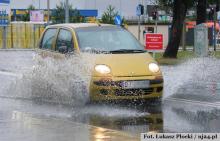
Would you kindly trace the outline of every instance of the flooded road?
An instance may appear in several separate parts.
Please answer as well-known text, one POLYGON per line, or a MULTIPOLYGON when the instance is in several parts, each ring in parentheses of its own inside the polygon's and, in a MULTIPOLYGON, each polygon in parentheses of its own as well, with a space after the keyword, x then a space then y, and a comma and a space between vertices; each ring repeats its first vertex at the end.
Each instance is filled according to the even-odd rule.
MULTIPOLYGON (((201 58, 192 60, 177 66, 163 66, 162 69, 164 74, 165 82, 164 97, 161 105, 158 103, 138 105, 134 105, 126 106, 126 104, 86 104, 82 102, 82 98, 75 95, 80 104, 72 104, 43 101, 33 100, 31 96, 33 91, 30 87, 36 86, 37 82, 43 82, 42 79, 31 78, 29 74, 32 74, 33 64, 36 65, 32 58, 36 54, 32 51, 18 51, 10 52, 0 51, 0 135, 0 140, 9 141, 15 140, 20 141, 26 140, 31 141, 43 140, 41 141, 52 140, 56 141, 61 140, 103 141, 110 140, 139 140, 140 133, 147 132, 220 132, 220 84, 219 80, 220 68, 220 61, 213 58, 201 58)), ((49 88, 44 84, 38 86, 33 88, 49 88)), ((52 80, 52 74, 47 78, 52 80)), ((68 83, 75 83, 75 81, 68 81, 68 83)), ((38 72, 38 76, 43 75, 38 72)), ((59 88, 55 89, 60 92, 59 88)), ((60 84, 58 80, 56 84, 60 84)), ((58 96, 64 97, 65 95, 58 96)))

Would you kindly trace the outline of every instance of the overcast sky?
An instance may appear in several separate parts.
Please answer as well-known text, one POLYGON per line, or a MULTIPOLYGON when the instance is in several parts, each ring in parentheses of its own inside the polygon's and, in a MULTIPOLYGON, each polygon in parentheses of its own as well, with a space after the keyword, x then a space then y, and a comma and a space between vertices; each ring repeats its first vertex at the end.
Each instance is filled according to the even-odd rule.
MULTIPOLYGON (((112 5, 120 12, 121 10, 122 15, 125 16, 135 16, 135 9, 136 5, 140 2, 140 3, 144 2, 143 3, 151 4, 150 3, 151 0, 69 0, 69 3, 72 4, 73 8, 82 9, 98 9, 99 16, 107 7, 108 5, 112 5)), ((47 5, 47 0, 11 0, 11 8, 14 9, 24 9, 28 7, 28 6, 32 4, 37 8, 39 8, 46 9, 47 5)), ((56 4, 57 4, 62 1, 66 1, 64 0, 50 0, 50 6, 51 8, 55 8, 56 4)))

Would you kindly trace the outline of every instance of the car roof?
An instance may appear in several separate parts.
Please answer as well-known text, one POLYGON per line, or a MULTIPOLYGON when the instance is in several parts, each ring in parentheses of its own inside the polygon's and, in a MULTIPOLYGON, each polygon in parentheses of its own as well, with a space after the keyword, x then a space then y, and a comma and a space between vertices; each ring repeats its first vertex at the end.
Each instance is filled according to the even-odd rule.
POLYGON ((47 26, 47 28, 58 27, 64 27, 76 29, 77 28, 89 27, 93 27, 106 26, 110 26, 114 27, 114 25, 109 24, 105 24, 91 23, 66 23, 68 24, 64 23, 66 24, 59 24, 51 25, 47 26))

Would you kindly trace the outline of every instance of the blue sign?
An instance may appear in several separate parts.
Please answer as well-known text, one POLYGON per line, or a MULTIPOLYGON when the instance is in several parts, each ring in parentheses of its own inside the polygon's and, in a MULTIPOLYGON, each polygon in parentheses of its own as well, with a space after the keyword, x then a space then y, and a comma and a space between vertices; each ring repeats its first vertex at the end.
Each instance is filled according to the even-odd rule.
POLYGON ((0 26, 7 26, 9 23, 9 15, 5 12, 7 11, 0 11, 0 26))
POLYGON ((136 8, 136 14, 137 16, 141 16, 141 6, 139 4, 136 8))
POLYGON ((0 4, 10 4, 10 0, 0 0, 0 4))
POLYGON ((79 10, 79 12, 80 16, 89 17, 97 17, 98 15, 98 10, 79 10))
POLYGON ((10 0, 0 0, 0 26, 8 26, 8 25, 10 21, 10 10, 11 12, 10 7, 10 0))
POLYGON ((122 24, 122 20, 120 15, 118 15, 116 16, 114 21, 115 25, 121 25, 122 24))

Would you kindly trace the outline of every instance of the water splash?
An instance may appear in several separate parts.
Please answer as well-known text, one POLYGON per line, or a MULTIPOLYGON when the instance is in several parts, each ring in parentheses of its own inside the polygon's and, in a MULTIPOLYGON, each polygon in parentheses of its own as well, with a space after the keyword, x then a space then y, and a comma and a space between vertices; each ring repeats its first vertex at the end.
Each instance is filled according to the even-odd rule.
POLYGON ((91 77, 91 73, 94 65, 93 56, 88 54, 82 54, 80 55, 73 55, 68 57, 64 57, 61 59, 50 57, 43 58, 39 55, 35 55, 34 60, 35 64, 32 69, 24 74, 22 78, 16 79, 15 84, 11 88, 9 93, 13 93, 15 97, 28 98, 26 99, 32 98, 43 101, 51 102, 56 103, 75 105, 85 104, 89 99, 89 85, 91 77))
POLYGON ((76 116, 77 114, 78 113, 86 115, 89 115, 105 117, 116 117, 120 118, 125 117, 123 118, 128 117, 137 117, 146 116, 150 114, 147 112, 141 112, 137 110, 133 109, 129 109, 118 106, 112 106, 112 107, 108 105, 90 105, 88 108, 88 106, 84 108, 80 109, 80 112, 78 112, 77 111, 76 116))
MULTIPOLYGON (((82 73, 86 71, 84 70, 89 70, 93 69, 94 63, 94 54, 86 53, 88 54, 75 55, 62 59, 64 60, 55 59, 51 57, 43 58, 38 55, 35 56, 34 63, 30 61, 32 56, 34 52, 28 52, 25 55, 24 52, 19 53, 14 53, 4 52, 2 56, 11 56, 10 61, 6 62, 3 58, 10 58, 8 57, 4 57, 0 58, 2 66, 10 66, 10 72, 18 76, 11 85, 8 81, 6 85, 10 85, 10 86, 3 85, 4 89, 5 96, 9 97, 22 98, 27 98, 29 99, 33 97, 50 101, 54 101, 62 103, 69 101, 69 103, 83 103, 89 99, 88 94, 88 89, 91 76, 91 71, 87 71, 87 73, 82 73), (19 68, 25 68, 25 71, 12 70, 13 66, 19 66, 19 68), (36 66, 33 68, 29 69, 33 64, 36 66)), ((164 84, 164 99, 178 92, 183 88, 185 88, 184 91, 192 88, 194 92, 198 89, 206 87, 210 91, 214 91, 211 93, 219 93, 215 91, 220 85, 215 84, 219 84, 220 76, 220 62, 217 58, 208 57, 206 58, 194 58, 176 66, 162 66, 162 69, 165 81, 164 84)), ((10 74, 7 71, 7 76, 9 77, 10 74)), ((4 77, 6 76, 5 72, 3 73, 4 77)))
POLYGON ((186 89, 193 89, 193 90, 201 88, 210 87, 210 84, 215 83, 213 84, 218 84, 220 79, 220 60, 215 58, 210 57, 206 57, 204 58, 194 58, 176 66, 162 66, 162 69, 164 77, 165 82, 164 83, 164 97, 162 98, 166 98, 173 95, 174 94, 179 92, 182 88, 186 87, 186 89))

